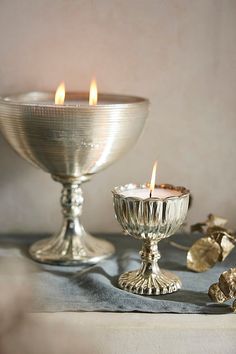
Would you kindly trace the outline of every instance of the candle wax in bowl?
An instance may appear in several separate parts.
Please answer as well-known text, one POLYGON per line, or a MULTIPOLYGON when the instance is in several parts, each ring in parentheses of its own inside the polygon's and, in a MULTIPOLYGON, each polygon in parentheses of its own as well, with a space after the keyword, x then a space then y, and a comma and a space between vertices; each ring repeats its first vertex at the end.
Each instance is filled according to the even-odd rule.
MULTIPOLYGON (((152 193, 152 198, 158 198, 163 199, 167 197, 177 196, 175 197, 177 197, 181 195, 182 193, 179 191, 172 189, 159 188, 155 188, 152 193)), ((124 191, 123 190, 121 194, 126 197, 135 197, 143 199, 149 198, 150 196, 150 190, 147 188, 139 188, 135 189, 132 189, 124 191)))

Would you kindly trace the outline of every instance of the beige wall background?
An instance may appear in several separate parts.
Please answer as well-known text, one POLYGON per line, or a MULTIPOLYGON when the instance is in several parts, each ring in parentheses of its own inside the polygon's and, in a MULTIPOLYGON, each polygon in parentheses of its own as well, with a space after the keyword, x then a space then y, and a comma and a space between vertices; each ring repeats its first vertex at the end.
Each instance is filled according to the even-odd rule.
MULTIPOLYGON (((133 150, 114 165, 94 177, 91 182, 84 186, 85 200, 83 219, 88 230, 95 232, 108 232, 121 230, 113 216, 111 190, 114 185, 131 182, 144 182, 149 180, 154 159, 158 159, 158 182, 181 184, 190 188, 195 199, 189 215, 189 222, 202 221, 210 211, 228 217, 232 226, 236 228, 236 165, 235 160, 236 136, 236 0, 230 0, 30 0, 0 0, 0 94, 31 90, 55 89, 61 80, 65 80, 67 88, 73 90, 87 90, 92 76, 96 76, 100 91, 141 95, 150 98, 151 110, 143 135, 133 150)), ((36 169, 18 157, 0 137, 0 232, 51 232, 61 225, 59 200, 60 185, 52 181, 50 176, 36 169)))

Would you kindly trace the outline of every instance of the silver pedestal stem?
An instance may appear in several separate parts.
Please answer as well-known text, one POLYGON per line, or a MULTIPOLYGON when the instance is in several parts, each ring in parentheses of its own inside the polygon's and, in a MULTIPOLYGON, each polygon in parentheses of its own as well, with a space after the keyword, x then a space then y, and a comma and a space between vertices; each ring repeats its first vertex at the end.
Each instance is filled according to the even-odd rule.
POLYGON ((82 213, 83 197, 81 186, 81 181, 63 181, 53 177, 57 181, 61 182, 63 186, 61 196, 61 202, 63 218, 63 223, 60 232, 48 239, 41 240, 37 242, 30 247, 30 255, 36 260, 43 263, 67 265, 77 265, 81 263, 89 263, 93 264, 102 259, 110 256, 114 251, 114 247, 108 242, 93 237, 85 231, 80 219, 82 213))
POLYGON ((64 183, 63 185, 60 202, 61 202, 63 218, 63 223, 61 231, 59 234, 63 241, 67 241, 71 249, 72 257, 75 256, 79 252, 81 256, 85 256, 85 251, 82 245, 82 238, 85 232, 80 220, 80 217, 82 213, 82 205, 84 200, 82 192, 81 185, 77 183, 64 183))
POLYGON ((160 269, 158 265, 158 261, 161 257, 161 256, 158 249, 158 242, 155 240, 145 240, 143 244, 142 249, 139 253, 141 257, 142 262, 140 270, 140 273, 147 276, 151 274, 156 274, 160 273, 160 269))

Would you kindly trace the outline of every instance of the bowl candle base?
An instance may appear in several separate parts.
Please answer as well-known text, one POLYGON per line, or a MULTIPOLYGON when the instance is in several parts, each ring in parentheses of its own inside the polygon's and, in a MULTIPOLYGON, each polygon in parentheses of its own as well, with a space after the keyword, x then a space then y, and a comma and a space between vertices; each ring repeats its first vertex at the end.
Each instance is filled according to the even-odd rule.
POLYGON ((97 239, 86 232, 81 223, 80 218, 82 211, 83 198, 81 186, 81 183, 76 181, 70 181, 64 182, 61 196, 61 202, 63 218, 63 224, 59 233, 52 236, 52 237, 38 241, 31 246, 29 252, 32 258, 37 261, 42 263, 58 265, 78 265, 83 263, 92 264, 96 263, 101 260, 110 256, 114 253, 114 249, 113 245, 106 241, 97 239))
POLYGON ((30 254, 33 259, 43 263, 67 265, 76 265, 82 263, 94 263, 111 255, 114 251, 113 246, 107 242, 96 239, 86 233, 80 221, 83 198, 80 185, 91 177, 114 163, 128 152, 138 139, 143 129, 146 118, 148 114, 149 102, 146 98, 123 95, 104 94, 100 93, 97 105, 89 105, 89 94, 82 92, 66 92, 65 104, 54 104, 55 92, 32 92, 0 97, 0 131, 6 140, 19 156, 52 176, 54 180, 62 183, 63 187, 61 202, 64 219, 61 231, 57 234, 48 239, 37 242, 30 249, 30 254))
POLYGON ((181 282, 179 278, 175 275, 170 272, 164 270, 160 270, 158 265, 158 261, 160 258, 160 254, 158 250, 158 242, 153 240, 145 240, 142 249, 140 253, 142 262, 141 267, 139 270, 132 271, 124 273, 120 276, 119 281, 119 285, 122 289, 136 294, 145 295, 158 295, 172 293, 176 291, 181 288, 181 282))

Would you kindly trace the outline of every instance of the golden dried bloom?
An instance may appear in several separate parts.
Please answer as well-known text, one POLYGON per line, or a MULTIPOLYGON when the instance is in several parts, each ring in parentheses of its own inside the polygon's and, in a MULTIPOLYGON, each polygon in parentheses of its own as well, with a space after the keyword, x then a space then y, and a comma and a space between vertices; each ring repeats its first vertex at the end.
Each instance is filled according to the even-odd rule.
POLYGON ((234 248, 235 246, 233 242, 231 242, 231 239, 230 239, 228 234, 221 234, 217 237, 216 241, 220 246, 222 251, 220 256, 219 259, 220 262, 224 261, 225 259, 230 253, 234 248))
POLYGON ((208 270, 214 266, 217 262, 222 252, 220 246, 216 241, 209 237, 205 237, 196 241, 189 250, 187 254, 187 268, 196 272, 203 272, 208 270))
POLYGON ((208 291, 208 294, 212 301, 220 303, 222 303, 228 300, 228 299, 221 290, 218 283, 216 283, 211 285, 208 291))
POLYGON ((225 295, 227 297, 232 298, 236 296, 236 268, 230 268, 229 270, 222 273, 219 279, 219 286, 221 290, 225 295))
POLYGON ((222 227, 227 224, 228 220, 219 216, 213 214, 209 214, 208 217, 207 222, 206 220, 206 225, 209 227, 217 226, 222 227))
POLYGON ((191 232, 197 231, 203 233, 205 236, 194 243, 190 249, 187 255, 187 267, 192 270, 199 272, 202 272, 207 270, 214 266, 218 262, 216 261, 223 262, 233 249, 234 249, 236 241, 235 235, 233 235, 231 230, 227 229, 224 227, 227 222, 227 219, 212 214, 208 214, 208 218, 205 222, 196 224, 191 226, 191 232))
POLYGON ((197 231, 201 233, 205 234, 209 228, 217 227, 221 227, 221 228, 227 223, 227 219, 211 214, 209 214, 207 220, 203 222, 199 223, 197 223, 191 226, 191 232, 193 232, 197 231))

